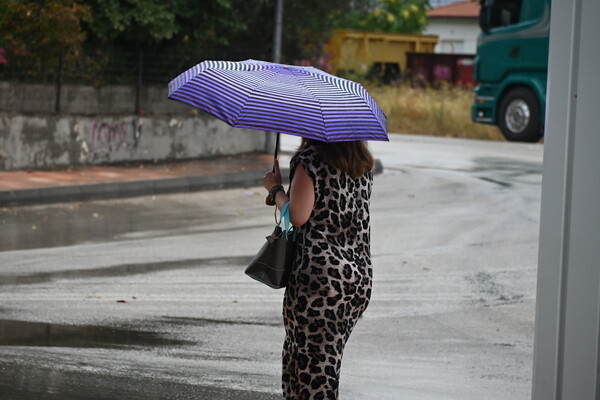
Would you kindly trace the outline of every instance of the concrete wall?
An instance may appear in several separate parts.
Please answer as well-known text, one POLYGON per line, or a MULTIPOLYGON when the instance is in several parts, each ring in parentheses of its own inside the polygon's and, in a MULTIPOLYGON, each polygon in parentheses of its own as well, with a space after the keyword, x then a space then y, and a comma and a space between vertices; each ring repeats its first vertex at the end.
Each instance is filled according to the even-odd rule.
MULTIPOLYGON (((89 85, 62 85, 60 96, 60 114, 90 115, 125 115, 135 113, 136 90, 135 86, 121 85, 114 85, 97 88, 89 85)), ((56 86, 50 84, 39 84, 0 82, 0 111, 24 113, 55 113, 56 86)), ((140 108, 142 115, 162 115, 181 114, 191 111, 190 107, 167 98, 168 91, 166 86, 142 86, 140 94, 140 108)))
POLYGON ((193 116, 159 116, 147 117, 125 116, 62 116, 42 115, 34 116, 0 113, 0 170, 29 169, 109 163, 129 161, 146 161, 173 160, 264 151, 266 136, 264 132, 234 128, 204 113, 193 116))
POLYGON ((265 132, 234 128, 207 114, 175 101, 168 100, 166 87, 143 87, 140 98, 141 115, 134 115, 135 103, 135 87, 117 86, 98 88, 87 86, 65 85, 61 92, 61 114, 53 115, 55 94, 53 85, 0 83, 0 170, 48 168, 130 161, 153 161, 187 159, 220 155, 231 155, 266 150, 266 136, 265 132))

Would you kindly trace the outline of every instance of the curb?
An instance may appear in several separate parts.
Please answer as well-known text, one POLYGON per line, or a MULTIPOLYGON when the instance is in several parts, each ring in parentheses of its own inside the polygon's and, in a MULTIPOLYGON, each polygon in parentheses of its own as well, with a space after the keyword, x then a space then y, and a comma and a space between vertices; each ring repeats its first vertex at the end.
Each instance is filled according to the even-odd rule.
MULTIPOLYGON (((71 202, 105 199, 122 198, 159 194, 179 193, 256 186, 262 184, 264 171, 255 170, 221 174, 189 176, 146 180, 108 182, 89 184, 45 187, 26 189, 0 191, 0 207, 71 202)), ((383 172, 383 166, 380 160, 376 159, 373 174, 379 174, 383 172)), ((289 168, 281 170, 283 176, 289 176, 289 168)))

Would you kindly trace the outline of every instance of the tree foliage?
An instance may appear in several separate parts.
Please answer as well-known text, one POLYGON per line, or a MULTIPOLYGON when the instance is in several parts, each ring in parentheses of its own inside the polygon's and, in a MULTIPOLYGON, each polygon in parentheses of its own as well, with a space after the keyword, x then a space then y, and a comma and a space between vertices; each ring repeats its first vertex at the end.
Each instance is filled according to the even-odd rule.
MULTIPOLYGON (((94 38, 102 43, 135 44, 150 46, 171 40, 175 43, 183 41, 199 41, 212 44, 228 44, 231 37, 246 28, 243 16, 235 12, 235 3, 250 3, 237 0, 204 0, 200 2, 196 0, 78 0, 90 7, 92 11, 92 17, 87 27, 94 38)), ((259 5, 263 0, 258 0, 259 5)))
POLYGON ((421 33, 425 28, 427 24, 427 11, 430 7, 428 0, 373 0, 368 6, 361 9, 355 9, 346 15, 340 16, 337 22, 337 27, 363 30, 405 33, 421 33))
POLYGON ((82 22, 90 17, 89 7, 66 0, 28 1, 0 0, 0 46, 5 49, 7 63, 24 74, 33 76, 52 73, 61 54, 67 58, 77 58, 87 35, 82 29, 82 22))
MULTIPOLYGON (((355 7, 364 7, 371 0, 305 0, 301 1, 291 0, 285 0, 283 14, 282 62, 295 63, 305 59, 309 59, 322 53, 323 45, 328 39, 330 31, 337 26, 338 17, 350 13, 355 7)), ((250 10, 246 10, 248 29, 242 35, 238 35, 238 41, 243 42, 252 39, 254 47, 263 49, 263 58, 270 59, 272 51, 274 26, 274 20, 276 0, 263 0, 254 2, 255 6, 250 10)))
POLYGON ((170 39, 177 30, 175 18, 172 8, 168 2, 157 0, 80 0, 92 9, 92 15, 87 28, 99 39, 104 43, 118 40, 139 43, 158 41, 165 39, 170 39))
MULTIPOLYGON (((0 0, 0 47, 6 48, 6 57, 13 66, 18 64, 33 75, 56 67, 58 54, 68 54, 72 70, 89 77, 97 77, 119 64, 113 71, 123 71, 121 82, 137 79, 139 52, 143 50, 146 55, 144 73, 153 73, 162 80, 172 78, 175 71, 180 71, 205 59, 223 59, 238 60, 247 58, 270 59, 272 55, 276 0, 12 0, 0 0)), ((333 28, 342 28, 416 33, 424 29, 428 0, 285 0, 282 45, 282 62, 297 63, 303 60, 312 60, 320 56, 333 28)), ((100 77, 94 82, 101 84, 105 79, 100 77)), ((109 72, 117 76, 121 72, 109 72)))

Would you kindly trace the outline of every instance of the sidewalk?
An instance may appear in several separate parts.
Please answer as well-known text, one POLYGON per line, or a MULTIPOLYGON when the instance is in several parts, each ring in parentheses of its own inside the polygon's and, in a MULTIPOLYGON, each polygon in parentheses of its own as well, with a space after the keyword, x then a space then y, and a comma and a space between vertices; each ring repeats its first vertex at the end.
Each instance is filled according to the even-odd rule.
MULTIPOLYGON (((241 155, 184 161, 149 163, 127 166, 91 166, 45 171, 0 171, 0 206, 35 204, 138 196, 147 195, 261 185, 264 173, 273 166, 273 154, 246 154, 241 155)), ((279 159, 282 166, 288 166, 290 154, 280 154, 279 159)), ((288 169, 282 169, 282 176, 287 177, 288 169)))
MULTIPOLYGON (((260 186, 265 172, 272 168, 274 154, 245 154, 196 160, 138 164, 126 166, 90 166, 41 171, 0 171, 0 207, 102 199, 131 197, 147 195, 255 186, 260 186)), ((291 153, 279 153, 279 160, 284 181, 288 178, 291 153)), ((374 173, 383 172, 383 165, 376 159, 374 173)))

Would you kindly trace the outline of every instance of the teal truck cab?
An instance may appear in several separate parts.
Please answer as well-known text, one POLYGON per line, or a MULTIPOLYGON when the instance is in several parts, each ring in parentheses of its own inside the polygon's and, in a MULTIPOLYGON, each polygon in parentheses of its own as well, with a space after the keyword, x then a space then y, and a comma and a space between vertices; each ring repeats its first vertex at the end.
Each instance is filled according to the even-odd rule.
POLYGON ((511 141, 536 142, 543 136, 544 128, 549 39, 550 14, 550 0, 480 0, 481 5, 480 18, 481 29, 474 66, 474 78, 478 85, 475 89, 474 103, 472 107, 472 118, 474 122, 498 125, 506 139, 511 141))

